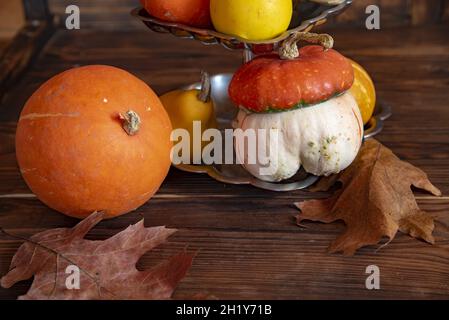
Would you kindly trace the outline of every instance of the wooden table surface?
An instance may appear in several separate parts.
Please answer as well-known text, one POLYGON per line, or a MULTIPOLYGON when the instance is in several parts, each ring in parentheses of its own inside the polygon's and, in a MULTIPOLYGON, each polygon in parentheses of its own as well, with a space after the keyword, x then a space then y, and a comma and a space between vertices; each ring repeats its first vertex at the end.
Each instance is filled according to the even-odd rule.
MULTIPOLYGON (((167 243, 141 259, 138 267, 145 268, 186 248, 199 251, 191 269, 176 291, 175 299, 200 294, 209 294, 221 299, 247 298, 251 299, 372 298, 449 298, 449 26, 412 29, 408 28, 377 31, 355 30, 335 30, 336 47, 365 66, 374 77, 379 97, 392 105, 394 114, 378 139, 402 158, 425 170, 434 184, 442 190, 443 196, 439 199, 417 190, 416 194, 420 207, 436 217, 436 245, 432 246, 400 233, 389 246, 380 250, 375 246, 362 249, 353 257, 326 254, 326 247, 345 227, 340 224, 307 223, 307 230, 296 227, 293 217, 298 213, 292 204, 303 199, 326 197, 325 193, 311 193, 304 191, 273 193, 246 186, 231 186, 216 182, 206 176, 185 173, 172 169, 159 192, 150 202, 131 214, 99 224, 88 236, 93 239, 105 239, 145 216, 146 226, 164 225, 180 229, 167 243), (381 290, 365 290, 366 267, 374 264, 381 268, 381 290)), ((40 84, 57 73, 77 65, 96 64, 109 64, 127 69, 147 82, 159 93, 196 81, 201 68, 213 73, 233 72, 241 64, 240 55, 217 46, 205 47, 195 42, 152 33, 143 29, 138 32, 57 31, 37 60, 8 95, 0 108, 0 226, 12 233, 27 237, 49 228, 74 226, 76 221, 51 210, 33 197, 21 177, 16 164, 14 149, 14 134, 19 113, 25 101, 40 84)), ((8 271, 11 258, 22 242, 2 237, 0 241, 0 276, 8 271)), ((8 290, 0 289, 0 299, 13 299, 27 291, 31 281, 25 281, 8 290)))

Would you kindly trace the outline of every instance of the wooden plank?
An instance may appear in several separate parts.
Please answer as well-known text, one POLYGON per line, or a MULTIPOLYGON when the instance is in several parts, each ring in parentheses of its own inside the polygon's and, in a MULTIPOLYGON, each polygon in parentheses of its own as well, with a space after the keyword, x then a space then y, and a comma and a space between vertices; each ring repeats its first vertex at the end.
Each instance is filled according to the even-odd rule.
POLYGON ((443 2, 442 0, 432 1, 415 0, 411 2, 411 20, 412 25, 422 25, 434 23, 439 22, 441 18, 443 2))
MULTIPOLYGON (((251 210, 243 213, 229 211, 231 219, 220 217, 216 210, 206 210, 182 212, 165 207, 169 202, 161 201, 151 205, 152 210, 141 209, 137 212, 119 219, 102 222, 89 236, 90 239, 104 239, 119 231, 125 226, 141 219, 140 214, 144 214, 147 226, 158 225, 168 221, 167 226, 181 228, 167 244, 144 256, 138 266, 147 268, 168 257, 185 249, 187 244, 190 251, 197 252, 194 264, 187 277, 180 283, 175 298, 189 297, 194 293, 207 293, 221 299, 303 299, 324 298, 328 299, 343 298, 347 299, 376 298, 390 299, 395 298, 449 298, 449 272, 446 265, 449 260, 449 240, 446 214, 445 225, 437 224, 437 244, 433 247, 400 234, 389 246, 377 251, 378 246, 363 248, 354 258, 326 254, 326 248, 342 229, 337 225, 308 224, 308 229, 298 229, 288 217, 295 212, 278 212, 277 218, 271 213, 263 214, 263 208, 248 204, 251 210), (380 292, 365 290, 366 267, 373 264, 380 266, 382 279, 380 292)), ((23 210, 15 211, 17 224, 8 231, 25 236, 40 231, 42 226, 51 227, 71 226, 76 222, 59 214, 47 212, 43 207, 41 213, 34 208, 27 213, 23 210)), ((0 255, 0 273, 7 271, 9 260, 21 242, 13 240, 2 240, 0 255)), ((439 214, 449 208, 449 201, 441 202, 425 201, 420 204, 422 208, 439 214)), ((24 292, 29 282, 19 284, 10 290, 0 289, 0 298, 7 298, 24 292)), ((231 204, 217 201, 215 206, 224 212, 231 204)), ((195 199, 183 201, 183 208, 190 208, 195 199)), ((23 202, 17 200, 17 205, 23 207, 23 202)), ((278 203, 279 208, 286 208, 284 204, 278 203)), ((247 204, 241 203, 243 209, 247 204)))
POLYGON ((445 23, 449 22, 449 0, 443 0, 442 18, 442 22, 446 22, 445 23))
POLYGON ((367 17, 366 10, 367 6, 371 5, 375 5, 379 7, 381 11, 381 28, 404 26, 410 24, 410 17, 408 14, 408 5, 409 1, 403 0, 365 0, 361 1, 357 0, 342 14, 335 18, 330 19, 335 24, 341 26, 349 26, 356 27, 354 26, 365 28, 365 22, 367 17))
POLYGON ((368 0, 363 1, 358 0, 353 2, 352 6, 343 14, 333 19, 337 25, 347 25, 365 27, 366 16, 365 10, 368 5, 375 5, 379 7, 381 11, 381 27, 389 27, 426 25, 439 23, 442 17, 444 2, 447 0, 433 0, 431 1, 425 0, 368 0))
MULTIPOLYGON (((356 0, 348 10, 339 17, 331 19, 330 24, 343 25, 359 26, 364 27, 367 16, 365 12, 366 7, 373 4, 379 6, 381 10, 381 23, 382 27, 392 27, 412 25, 420 25, 430 23, 437 23, 440 19, 442 0, 415 0, 411 1, 407 0, 356 0)), ((140 22, 131 18, 129 14, 132 9, 139 5, 138 1, 132 0, 79 0, 75 3, 80 7, 82 24, 83 28, 91 28, 107 30, 128 30, 141 28, 140 22)), ((69 0, 49 0, 50 8, 58 17, 65 17, 65 8, 69 5, 74 4, 69 0)))
MULTIPOLYGON (((0 101, 23 73, 48 40, 53 32, 53 17, 50 13, 47 0, 23 0, 23 6, 24 15, 27 22, 5 49, 4 52, 0 52, 0 101)), ((22 7, 16 7, 12 9, 15 10, 14 14, 17 15, 17 10, 22 9, 22 7)))
MULTIPOLYGON (((335 235, 342 230, 342 224, 330 224, 306 223, 307 229, 303 230, 297 227, 294 218, 300 213, 293 203, 307 198, 296 195, 284 195, 272 198, 268 201, 250 196, 240 197, 237 202, 234 196, 220 196, 200 195, 193 197, 189 195, 169 196, 160 193, 146 204, 134 212, 116 219, 103 221, 99 226, 100 229, 105 229, 116 232, 124 227, 137 222, 144 217, 148 225, 165 225, 172 228, 183 229, 254 232, 297 232, 315 234, 323 232, 335 235)), ((35 198, 13 198, 0 198, 0 226, 26 237, 30 236, 38 230, 61 227, 72 227, 78 221, 51 210, 35 198), (17 212, 22 212, 18 216, 17 212)), ((444 239, 449 239, 449 197, 441 198, 423 198, 419 197, 417 201, 421 208, 437 219, 436 237, 444 243, 444 239)), ((314 198, 328 197, 323 193, 308 195, 314 198)))
POLYGON ((139 1, 133 0, 79 0, 75 2, 68 0, 49 0, 49 4, 52 12, 60 18, 66 17, 65 10, 67 6, 75 4, 80 8, 81 28, 88 28, 100 30, 127 30, 142 29, 142 23, 136 19, 132 18, 130 14, 131 10, 140 5, 139 1))
POLYGON ((3 99, 5 94, 10 90, 45 44, 51 35, 53 29, 51 21, 40 21, 36 20, 33 22, 28 24, 21 30, 4 50, 1 54, 0 65, 0 101, 3 99))

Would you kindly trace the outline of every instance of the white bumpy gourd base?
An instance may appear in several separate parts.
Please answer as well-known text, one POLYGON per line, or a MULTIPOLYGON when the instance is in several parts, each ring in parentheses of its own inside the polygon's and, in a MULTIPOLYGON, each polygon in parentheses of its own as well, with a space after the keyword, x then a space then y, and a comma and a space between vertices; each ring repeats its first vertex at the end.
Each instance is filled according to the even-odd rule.
POLYGON ((349 92, 319 104, 294 110, 275 113, 249 113, 243 110, 240 111, 235 122, 235 127, 243 130, 252 129, 258 133, 258 129, 264 129, 267 134, 264 139, 257 135, 257 150, 268 157, 268 162, 258 155, 256 163, 249 160, 248 152, 254 152, 244 140, 235 139, 235 148, 237 158, 252 175, 262 180, 270 182, 279 182, 293 177, 303 165, 306 172, 319 176, 326 176, 337 173, 347 168, 355 159, 361 146, 364 132, 362 118, 357 103, 351 94, 349 92), (274 138, 267 135, 270 130, 274 130, 274 138))

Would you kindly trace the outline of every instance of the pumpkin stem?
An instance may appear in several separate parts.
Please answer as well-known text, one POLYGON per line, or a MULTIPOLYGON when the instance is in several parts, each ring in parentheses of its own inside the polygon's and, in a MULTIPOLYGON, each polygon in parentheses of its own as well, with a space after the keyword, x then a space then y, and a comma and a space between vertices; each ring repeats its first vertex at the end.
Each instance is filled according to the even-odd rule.
POLYGON ((290 38, 286 40, 280 48, 279 51, 280 58, 286 60, 291 60, 299 57, 299 50, 297 44, 299 41, 303 41, 314 44, 318 44, 322 46, 326 50, 333 48, 334 40, 330 35, 326 34, 320 34, 305 32, 298 32, 293 34, 290 38))
POLYGON ((140 128, 141 120, 139 115, 135 112, 131 110, 130 110, 125 113, 125 115, 119 114, 120 118, 123 122, 122 126, 128 135, 133 136, 137 134, 140 128))
POLYGON ((208 73, 204 71, 202 71, 201 74, 201 90, 197 97, 198 97, 198 99, 204 103, 206 103, 210 101, 211 95, 211 82, 210 77, 208 73))

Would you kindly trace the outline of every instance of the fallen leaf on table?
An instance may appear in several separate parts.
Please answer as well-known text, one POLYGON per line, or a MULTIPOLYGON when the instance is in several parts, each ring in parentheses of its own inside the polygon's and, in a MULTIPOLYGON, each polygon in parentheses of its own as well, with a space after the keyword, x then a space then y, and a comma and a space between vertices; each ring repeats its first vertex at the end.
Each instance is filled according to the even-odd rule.
POLYGON ((144 228, 143 220, 110 238, 103 241, 84 240, 84 236, 103 218, 103 213, 94 213, 71 229, 52 229, 35 235, 21 246, 13 257, 10 270, 0 281, 2 287, 9 288, 17 282, 28 279, 34 276, 34 281, 26 295, 19 297, 19 299, 81 299, 85 300, 144 299, 166 299, 170 298, 179 281, 183 278, 191 265, 193 257, 185 253, 179 254, 147 271, 138 271, 135 266, 141 256, 148 251, 165 242, 176 230, 163 227, 144 228), (74 280, 68 277, 74 275, 73 271, 66 273, 66 268, 72 265, 78 267, 80 271, 80 289, 68 289, 66 283, 74 280))
POLYGON ((338 175, 322 179, 314 190, 327 191, 336 180, 342 183, 342 189, 337 191, 335 195, 327 199, 306 201, 295 204, 302 212, 297 218, 298 225, 304 220, 317 221, 328 223, 341 220, 346 224, 346 231, 331 243, 329 249, 330 253, 342 252, 346 255, 353 255, 356 250, 364 246, 378 244, 383 237, 387 237, 390 241, 394 238, 398 230, 413 237, 422 239, 429 243, 435 243, 432 234, 434 227, 434 222, 432 217, 419 209, 410 186, 426 190, 436 196, 440 196, 441 192, 430 183, 426 174, 421 170, 406 162, 402 161, 390 150, 375 140, 368 140, 364 144, 358 157, 350 167, 338 175))

